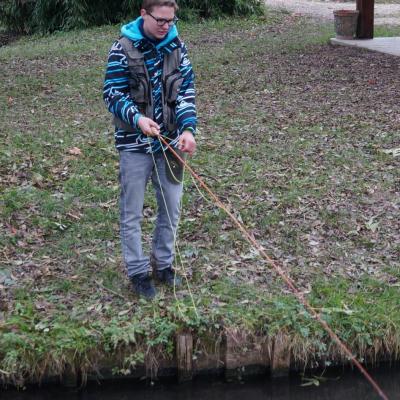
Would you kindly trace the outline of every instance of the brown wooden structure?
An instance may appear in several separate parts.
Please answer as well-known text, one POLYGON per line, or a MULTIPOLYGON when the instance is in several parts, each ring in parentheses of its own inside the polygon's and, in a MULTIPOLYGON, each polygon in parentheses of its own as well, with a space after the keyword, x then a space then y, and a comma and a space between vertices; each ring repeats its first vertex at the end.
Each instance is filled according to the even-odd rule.
POLYGON ((372 39, 374 35, 374 0, 356 0, 356 6, 359 13, 359 17, 357 29, 357 39, 372 39))

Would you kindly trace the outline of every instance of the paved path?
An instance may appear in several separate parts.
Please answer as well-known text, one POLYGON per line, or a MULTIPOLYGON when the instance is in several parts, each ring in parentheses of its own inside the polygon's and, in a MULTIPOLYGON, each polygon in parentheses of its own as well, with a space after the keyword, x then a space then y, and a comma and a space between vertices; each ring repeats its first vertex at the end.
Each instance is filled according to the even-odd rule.
POLYGON ((379 37, 374 39, 364 40, 341 40, 334 38, 331 39, 331 43, 335 45, 341 45, 361 48, 393 55, 400 56, 400 37, 379 37))
MULTIPOLYGON (((266 5, 275 8, 283 8, 300 14, 311 15, 325 19, 333 20, 333 10, 338 9, 356 9, 355 2, 335 2, 327 0, 326 1, 310 0, 265 0, 266 5)), ((400 25, 400 4, 375 4, 375 25, 400 25)))

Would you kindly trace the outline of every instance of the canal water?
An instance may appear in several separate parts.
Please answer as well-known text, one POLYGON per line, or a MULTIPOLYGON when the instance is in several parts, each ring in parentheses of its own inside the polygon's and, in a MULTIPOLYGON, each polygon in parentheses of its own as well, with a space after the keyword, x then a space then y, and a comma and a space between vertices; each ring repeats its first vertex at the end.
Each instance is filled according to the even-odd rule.
MULTIPOLYGON (((335 372, 330 371, 321 378, 315 378, 311 374, 307 380, 299 377, 272 379, 268 378, 236 383, 226 383, 220 380, 202 378, 190 383, 179 385, 175 383, 157 382, 150 384, 145 382, 135 383, 124 381, 116 383, 104 383, 100 385, 91 383, 83 390, 69 390, 55 386, 18 392, 13 390, 0 391, 0 400, 371 400, 380 399, 366 380, 356 372, 339 370, 335 372)), ((400 399, 400 368, 393 369, 384 368, 372 371, 372 375, 383 389, 389 399, 394 400, 400 399)))

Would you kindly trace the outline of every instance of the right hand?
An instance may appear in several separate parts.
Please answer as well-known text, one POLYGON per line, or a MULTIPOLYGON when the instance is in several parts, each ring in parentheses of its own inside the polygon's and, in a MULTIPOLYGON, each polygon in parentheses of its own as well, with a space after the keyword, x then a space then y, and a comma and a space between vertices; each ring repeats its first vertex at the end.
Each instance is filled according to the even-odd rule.
POLYGON ((158 136, 160 132, 160 128, 158 124, 151 119, 143 116, 138 119, 138 126, 142 132, 144 134, 148 136, 158 136))

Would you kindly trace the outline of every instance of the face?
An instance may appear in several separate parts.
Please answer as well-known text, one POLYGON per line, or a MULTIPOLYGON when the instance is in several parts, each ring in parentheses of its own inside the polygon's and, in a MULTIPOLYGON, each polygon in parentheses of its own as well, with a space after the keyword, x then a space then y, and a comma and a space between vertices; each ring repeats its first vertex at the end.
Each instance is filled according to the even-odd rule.
POLYGON ((141 15, 144 21, 143 29, 148 36, 157 39, 163 39, 167 34, 171 26, 166 22, 161 26, 158 25, 156 19, 163 19, 167 21, 172 21, 175 16, 175 12, 174 7, 164 6, 155 6, 151 12, 148 12, 142 8, 141 15))

